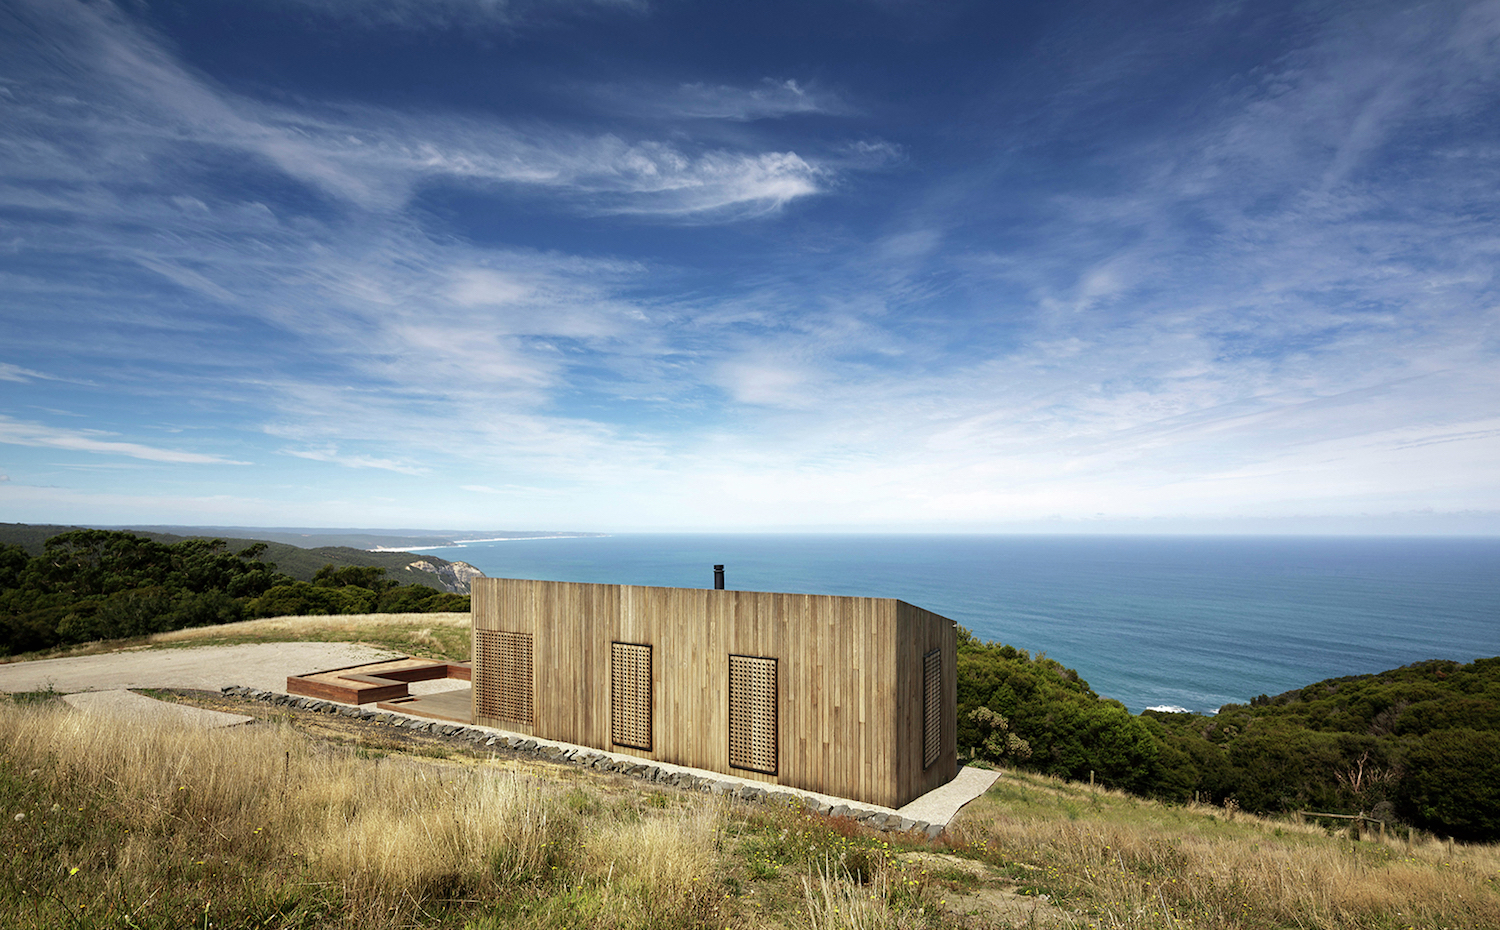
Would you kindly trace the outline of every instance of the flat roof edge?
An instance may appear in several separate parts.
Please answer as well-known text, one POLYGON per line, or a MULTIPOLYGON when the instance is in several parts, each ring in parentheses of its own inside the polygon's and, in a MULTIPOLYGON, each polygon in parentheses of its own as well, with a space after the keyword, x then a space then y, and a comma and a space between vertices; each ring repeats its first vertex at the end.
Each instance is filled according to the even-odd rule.
POLYGON ((898 598, 863 595, 846 595, 803 592, 765 591, 750 589, 725 589, 667 586, 639 585, 616 583, 559 581, 555 580, 493 577, 475 578, 471 583, 494 582, 519 582, 533 584, 569 585, 649 591, 698 591, 713 596, 725 596, 737 594, 748 594, 793 597, 812 597, 868 601, 907 606, 953 622, 950 618, 929 609, 898 598))

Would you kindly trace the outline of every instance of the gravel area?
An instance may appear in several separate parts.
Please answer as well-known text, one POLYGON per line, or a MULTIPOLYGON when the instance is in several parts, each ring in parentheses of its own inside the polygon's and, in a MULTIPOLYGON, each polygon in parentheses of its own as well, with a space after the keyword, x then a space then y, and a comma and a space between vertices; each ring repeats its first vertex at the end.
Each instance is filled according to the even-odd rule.
POLYGON ((232 684, 285 692, 287 676, 380 661, 397 656, 391 652, 348 643, 271 643, 222 646, 136 650, 105 654, 0 664, 0 691, 19 692, 51 689, 64 693, 141 688, 189 688, 215 691, 232 684))

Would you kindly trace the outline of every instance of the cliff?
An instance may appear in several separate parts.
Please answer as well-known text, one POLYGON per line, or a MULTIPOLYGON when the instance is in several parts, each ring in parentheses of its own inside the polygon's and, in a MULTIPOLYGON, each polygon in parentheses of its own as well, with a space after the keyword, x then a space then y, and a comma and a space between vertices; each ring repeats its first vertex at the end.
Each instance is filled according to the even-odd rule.
MULTIPOLYGON (((442 589, 448 592, 466 595, 470 593, 470 581, 475 578, 485 577, 482 571, 462 561, 430 560, 420 559, 405 566, 406 570, 425 572, 435 575, 442 589)), ((424 578, 423 583, 432 583, 424 578)))

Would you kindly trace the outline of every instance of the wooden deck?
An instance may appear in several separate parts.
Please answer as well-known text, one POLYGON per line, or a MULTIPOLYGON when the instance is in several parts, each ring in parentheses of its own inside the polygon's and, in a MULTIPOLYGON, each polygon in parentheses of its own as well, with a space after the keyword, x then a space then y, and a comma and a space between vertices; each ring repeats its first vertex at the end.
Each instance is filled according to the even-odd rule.
POLYGON ((469 724, 473 722, 472 709, 472 687, 465 687, 433 694, 403 697, 377 703, 378 709, 451 722, 469 724))
POLYGON ((287 693, 296 695, 359 705, 409 697, 409 682, 443 679, 471 680, 471 668, 467 665, 406 657, 399 659, 291 676, 286 679, 287 693))

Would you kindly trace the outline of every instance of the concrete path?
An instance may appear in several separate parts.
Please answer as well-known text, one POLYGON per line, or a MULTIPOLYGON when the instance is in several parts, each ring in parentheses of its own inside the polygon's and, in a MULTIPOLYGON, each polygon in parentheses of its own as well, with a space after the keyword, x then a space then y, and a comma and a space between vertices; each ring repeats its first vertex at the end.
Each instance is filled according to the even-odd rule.
POLYGON ((4 664, 0 664, 0 691, 16 692, 52 689, 64 693, 135 688, 182 688, 216 690, 234 683, 285 693, 287 676, 378 661, 395 657, 393 653, 364 646, 342 643, 270 643, 238 645, 144 650, 4 664))
POLYGON ((158 700, 126 690, 109 690, 76 693, 64 695, 62 700, 77 709, 89 713, 105 715, 130 723, 158 722, 171 726, 182 726, 208 729, 240 725, 255 720, 250 716, 226 713, 158 700))
POLYGON ((999 777, 1000 771, 980 769, 964 766, 952 781, 914 800, 897 811, 907 819, 947 825, 964 805, 985 793, 999 777))

